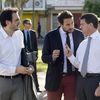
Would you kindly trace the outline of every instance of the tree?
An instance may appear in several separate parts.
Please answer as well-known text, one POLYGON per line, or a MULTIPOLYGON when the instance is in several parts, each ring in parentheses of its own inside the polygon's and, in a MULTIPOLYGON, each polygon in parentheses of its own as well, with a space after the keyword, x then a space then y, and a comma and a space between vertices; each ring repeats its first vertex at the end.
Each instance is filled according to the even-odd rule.
POLYGON ((98 14, 96 15, 100 16, 100 0, 85 0, 85 3, 84 8, 85 12, 88 12, 98 14))
POLYGON ((23 12, 23 8, 25 4, 26 3, 30 0, 5 0, 5 2, 6 4, 11 6, 12 7, 17 7, 19 10, 20 17, 21 16, 23 12))

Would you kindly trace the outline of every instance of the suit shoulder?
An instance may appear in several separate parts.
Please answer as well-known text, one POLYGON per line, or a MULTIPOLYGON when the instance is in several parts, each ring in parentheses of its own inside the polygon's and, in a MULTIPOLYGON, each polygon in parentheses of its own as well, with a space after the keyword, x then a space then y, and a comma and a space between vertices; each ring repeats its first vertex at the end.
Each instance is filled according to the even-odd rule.
POLYGON ((47 38, 49 36, 53 36, 59 32, 59 30, 57 29, 53 29, 55 30, 50 31, 46 34, 47 38))
POLYGON ((36 33, 36 31, 31 29, 30 31, 34 33, 36 33))
POLYGON ((84 36, 83 32, 79 29, 74 28, 76 29, 74 29, 75 34, 81 35, 84 36))
POLYGON ((30 30, 31 34, 36 35, 37 35, 37 34, 35 30, 30 30))
POLYGON ((74 31, 77 32, 82 33, 82 31, 80 29, 74 28, 74 31))
POLYGON ((78 38, 82 38, 80 39, 84 40, 84 35, 82 31, 80 30, 75 28, 74 31, 74 36, 78 38))

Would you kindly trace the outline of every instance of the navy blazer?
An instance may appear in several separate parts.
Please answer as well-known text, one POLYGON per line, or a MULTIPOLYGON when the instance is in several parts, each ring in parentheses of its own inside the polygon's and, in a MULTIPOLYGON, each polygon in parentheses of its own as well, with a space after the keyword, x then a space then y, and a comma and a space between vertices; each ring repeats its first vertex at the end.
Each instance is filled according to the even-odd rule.
MULTIPOLYGON (((31 45, 32 43, 31 48, 28 48, 29 53, 30 52, 37 51, 36 54, 36 60, 38 57, 38 47, 37 43, 36 32, 34 30, 30 30, 30 35, 31 45)), ((24 38, 24 42, 25 48, 27 44, 26 43, 24 30, 22 30, 24 38)))
MULTIPOLYGON (((48 64, 48 66, 46 76, 46 82, 45 86, 46 90, 53 91, 55 91, 59 88, 59 84, 62 77, 64 62, 64 56, 62 43, 61 38, 59 31, 59 26, 58 28, 50 32, 45 36, 43 48, 42 53, 42 58, 43 62, 48 64), (60 51, 60 56, 55 60, 57 61, 53 61, 52 56, 53 49, 54 51, 55 49, 59 49, 60 51)), ((76 51, 80 43, 84 38, 84 36, 80 30, 76 29, 74 29, 73 33, 72 33, 74 45, 74 55, 76 55, 76 51)))
MULTIPOLYGON (((38 51, 37 43, 36 32, 32 30, 30 30, 30 38, 32 45, 32 47, 27 49, 31 52, 34 51, 38 51)), ((22 30, 24 37, 24 43, 26 46, 25 35, 24 30, 22 30)))

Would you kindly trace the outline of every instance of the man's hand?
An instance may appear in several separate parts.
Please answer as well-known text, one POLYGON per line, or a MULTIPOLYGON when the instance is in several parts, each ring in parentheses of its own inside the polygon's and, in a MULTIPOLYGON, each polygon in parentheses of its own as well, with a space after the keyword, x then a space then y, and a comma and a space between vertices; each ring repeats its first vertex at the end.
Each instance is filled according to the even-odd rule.
POLYGON ((53 51, 52 56, 53 60, 55 60, 59 57, 60 53, 60 50, 56 50, 58 49, 54 50, 53 51))
POLYGON ((33 69, 31 70, 30 71, 30 67, 28 67, 20 66, 16 68, 16 73, 23 74, 23 75, 28 74, 29 75, 33 73, 33 69))
POLYGON ((100 96, 100 83, 99 85, 96 89, 95 92, 95 96, 100 96))
POLYGON ((66 44, 65 54, 68 58, 69 57, 72 55, 72 52, 68 45, 66 44))
POLYGON ((30 75, 34 72, 34 68, 33 65, 29 65, 27 70, 28 74, 29 75, 30 75))

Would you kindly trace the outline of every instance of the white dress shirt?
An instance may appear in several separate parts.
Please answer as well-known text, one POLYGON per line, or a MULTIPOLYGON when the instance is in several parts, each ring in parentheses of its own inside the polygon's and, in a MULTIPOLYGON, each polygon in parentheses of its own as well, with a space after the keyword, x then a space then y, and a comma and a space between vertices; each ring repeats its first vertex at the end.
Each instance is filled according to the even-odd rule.
POLYGON ((29 32, 29 30, 24 29, 25 39, 27 42, 27 35, 29 32))
POLYGON ((11 76, 18 74, 16 72, 15 74, 16 67, 20 66, 21 57, 20 52, 21 54, 21 50, 24 46, 23 41, 23 35, 21 31, 19 30, 15 32, 12 36, 8 36, 2 27, 0 30, 0 42, 1 40, 0 45, 0 75, 11 76))
MULTIPOLYGON (((90 37, 92 37, 91 42, 89 55, 87 67, 87 73, 100 73, 100 33, 97 31, 93 33, 90 37)), ((79 72, 81 72, 82 64, 85 52, 88 40, 87 38, 89 37, 86 38, 86 39, 81 42, 78 49, 77 48, 76 59, 74 55, 73 55, 70 57, 69 58, 70 62, 76 67, 78 68, 79 72)))
MULTIPOLYGON (((66 45, 66 38, 67 36, 65 30, 64 32, 61 26, 59 30, 61 38, 63 47, 63 53, 64 51, 65 53, 66 45)), ((74 51, 74 47, 73 40, 72 33, 69 33, 70 40, 71 50, 74 51)), ((67 71, 67 62, 65 54, 64 52, 64 66, 63 69, 64 67, 63 72, 66 73, 67 71)))

